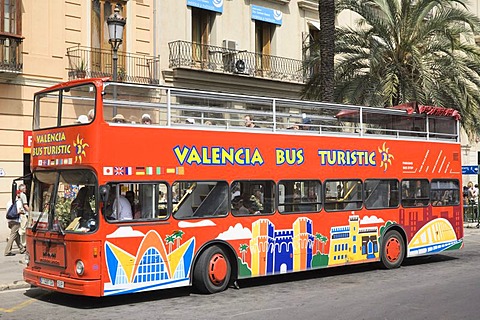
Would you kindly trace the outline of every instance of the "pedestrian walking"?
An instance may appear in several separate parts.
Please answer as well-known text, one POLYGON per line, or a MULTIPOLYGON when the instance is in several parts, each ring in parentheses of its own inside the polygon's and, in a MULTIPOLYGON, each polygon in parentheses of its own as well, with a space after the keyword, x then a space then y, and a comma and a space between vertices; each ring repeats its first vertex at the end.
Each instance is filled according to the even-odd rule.
MULTIPOLYGON (((15 241, 20 251, 20 253, 24 253, 26 250, 25 246, 23 246, 21 242, 20 237, 19 231, 21 223, 21 219, 23 208, 22 201, 20 195, 21 191, 19 189, 16 196, 14 200, 17 207, 17 212, 19 213, 19 217, 15 219, 8 219, 8 226, 11 231, 8 240, 4 253, 5 256, 12 256, 16 255, 12 251, 13 244, 15 241)), ((11 199, 7 205, 7 209, 11 206, 12 202, 11 199)))
POLYGON ((29 211, 30 211, 26 194, 26 185, 24 184, 20 184, 19 188, 20 194, 19 192, 19 196, 21 203, 22 207, 20 213, 20 224, 19 233, 22 246, 22 247, 26 248, 26 229, 28 221, 29 211))

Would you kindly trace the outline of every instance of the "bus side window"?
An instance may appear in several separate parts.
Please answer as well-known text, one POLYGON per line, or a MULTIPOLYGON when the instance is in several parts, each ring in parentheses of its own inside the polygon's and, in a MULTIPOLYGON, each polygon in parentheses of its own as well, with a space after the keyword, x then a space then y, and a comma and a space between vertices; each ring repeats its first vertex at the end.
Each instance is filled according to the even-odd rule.
POLYGON ((233 215, 240 216, 244 215, 267 214, 271 214, 274 212, 275 204, 275 184, 273 181, 265 180, 247 180, 245 181, 237 181, 233 182, 230 188, 231 203, 232 205, 231 210, 233 215))
POLYGON ((432 206, 443 206, 458 205, 460 197, 460 189, 458 180, 450 180, 444 179, 446 180, 432 180, 431 185, 431 192, 432 206))
POLYGON ((364 201, 366 209, 393 208, 398 207, 399 203, 399 180, 375 179, 367 179, 364 183, 364 201))
POLYGON ((298 181, 284 180, 279 182, 279 189, 278 193, 279 201, 278 209, 280 213, 289 213, 312 212, 319 212, 321 209, 321 185, 319 180, 300 180, 298 181))
POLYGON ((325 183, 325 202, 324 206, 326 211, 358 210, 362 207, 363 203, 362 198, 362 182, 359 180, 327 180, 325 183))
POLYGON ((427 206, 430 201, 430 192, 429 183, 427 179, 406 179, 402 181, 402 188, 401 195, 402 193, 402 198, 401 202, 403 207, 410 207, 427 206))
POLYGON ((172 187, 172 195, 174 195, 172 200, 173 206, 173 215, 178 219, 183 219, 226 216, 228 212, 228 184, 223 181, 201 181, 197 182, 189 181, 181 181, 179 182, 175 182, 172 187))

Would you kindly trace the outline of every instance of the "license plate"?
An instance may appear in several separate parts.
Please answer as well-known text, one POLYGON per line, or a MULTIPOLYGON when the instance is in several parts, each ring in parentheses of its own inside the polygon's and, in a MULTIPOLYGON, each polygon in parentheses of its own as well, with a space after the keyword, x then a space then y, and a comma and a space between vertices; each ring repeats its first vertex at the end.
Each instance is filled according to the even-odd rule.
POLYGON ((57 280, 57 287, 60 288, 64 288, 64 281, 60 280, 57 280))
POLYGON ((54 281, 51 279, 40 277, 40 282, 41 284, 49 286, 54 287, 54 281))

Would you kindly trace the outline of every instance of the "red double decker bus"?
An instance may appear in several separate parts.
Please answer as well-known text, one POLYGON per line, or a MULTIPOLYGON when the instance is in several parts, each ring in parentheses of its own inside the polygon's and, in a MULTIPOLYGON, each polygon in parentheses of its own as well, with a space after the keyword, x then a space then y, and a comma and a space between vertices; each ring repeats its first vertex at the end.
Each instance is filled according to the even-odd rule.
POLYGON ((387 109, 342 105, 111 82, 106 79, 87 79, 63 83, 37 93, 34 100, 31 211, 27 237, 27 262, 23 277, 30 284, 47 289, 76 295, 105 296, 192 285, 202 292, 213 293, 224 290, 237 279, 378 261, 386 268, 398 268, 406 257, 432 254, 463 247, 463 218, 460 191, 461 171, 458 114, 450 109, 410 105, 387 109))

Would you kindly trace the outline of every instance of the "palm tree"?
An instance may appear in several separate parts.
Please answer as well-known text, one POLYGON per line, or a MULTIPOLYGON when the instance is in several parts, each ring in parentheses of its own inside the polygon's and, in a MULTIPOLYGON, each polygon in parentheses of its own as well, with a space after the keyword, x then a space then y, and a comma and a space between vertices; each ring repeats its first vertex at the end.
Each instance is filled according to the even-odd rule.
POLYGON ((247 250, 250 247, 246 244, 241 244, 239 249, 242 254, 242 262, 245 262, 245 254, 247 250))
POLYGON ((175 237, 172 235, 167 235, 165 239, 166 244, 168 244, 168 251, 170 254, 172 250, 172 246, 175 241, 175 237))
POLYGON ((335 0, 319 0, 319 10, 320 32, 319 46, 318 48, 320 55, 320 72, 314 76, 318 76, 320 94, 319 99, 321 101, 330 102, 334 102, 334 63, 335 41, 335 0))
POLYGON ((316 252, 319 252, 319 242, 322 240, 320 239, 324 236, 322 234, 317 232, 315 235, 316 248, 316 252))
POLYGON ((320 239, 320 242, 322 242, 322 254, 326 253, 324 251, 324 246, 328 240, 328 238, 324 236, 323 235, 320 239))
MULTIPOLYGON (((474 14, 467 11, 464 0, 339 0, 336 7, 339 11, 348 9, 359 15, 358 26, 354 29, 349 27, 337 28, 335 47, 336 56, 335 81, 335 101, 349 103, 385 107, 410 102, 447 107, 457 109, 462 115, 462 126, 473 138, 480 133, 480 50, 473 41, 473 33, 480 31, 480 20, 474 14)), ((318 85, 312 80, 306 84, 309 99, 318 97, 318 85)))
POLYGON ((184 233, 182 230, 176 230, 172 235, 176 241, 176 247, 178 248, 180 245, 180 241, 183 237, 184 233))

